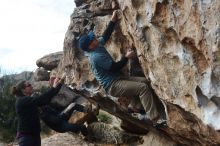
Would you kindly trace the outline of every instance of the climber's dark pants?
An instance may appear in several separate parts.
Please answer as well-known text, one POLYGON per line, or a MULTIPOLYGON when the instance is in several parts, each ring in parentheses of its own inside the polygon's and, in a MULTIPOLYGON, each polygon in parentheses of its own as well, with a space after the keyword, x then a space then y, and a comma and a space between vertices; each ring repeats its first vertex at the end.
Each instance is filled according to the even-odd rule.
POLYGON ((81 124, 73 124, 63 121, 61 125, 58 127, 57 127, 56 131, 59 132, 63 133, 66 132, 72 132, 76 133, 81 132, 84 136, 87 135, 87 129, 85 125, 81 124))
POLYGON ((127 78, 120 78, 114 81, 113 82, 107 90, 108 94, 109 94, 115 97, 131 97, 131 98, 135 97, 139 97, 142 104, 147 114, 151 120, 157 118, 158 116, 158 114, 154 99, 153 98, 151 91, 148 86, 147 84, 147 80, 143 77, 129 77, 127 78))
POLYGON ((59 114, 59 112, 52 110, 49 108, 44 109, 44 110, 41 114, 41 118, 47 126, 54 130, 58 132, 64 133, 65 132, 73 132, 75 133, 80 132, 84 135, 88 134, 87 133, 87 129, 85 125, 81 124, 73 124, 68 122, 71 116, 73 111, 77 110, 78 111, 83 111, 84 109, 83 105, 75 104, 75 106, 73 106, 65 111, 63 114, 63 112, 59 114))
POLYGON ((66 112, 63 113, 62 111, 60 115, 59 113, 59 117, 64 120, 67 121, 69 120, 72 115, 73 111, 77 111, 84 112, 84 106, 83 106, 79 104, 75 104, 74 106, 69 109, 68 110, 68 106, 64 111, 66 112))
POLYGON ((80 132, 84 135, 87 135, 87 129, 85 125, 81 124, 77 124, 69 123, 68 121, 71 116, 71 115, 73 110, 80 109, 80 111, 82 106, 83 108, 83 106, 76 104, 71 110, 69 113, 71 113, 71 114, 62 114, 58 115, 58 119, 59 117, 62 122, 60 122, 60 125, 57 125, 56 128, 53 129, 56 130, 56 131, 61 133, 68 132, 72 132, 76 133, 80 132))
POLYGON ((41 146, 41 140, 40 135, 35 136, 31 135, 27 135, 20 137, 18 141, 19 145, 20 146, 41 146))

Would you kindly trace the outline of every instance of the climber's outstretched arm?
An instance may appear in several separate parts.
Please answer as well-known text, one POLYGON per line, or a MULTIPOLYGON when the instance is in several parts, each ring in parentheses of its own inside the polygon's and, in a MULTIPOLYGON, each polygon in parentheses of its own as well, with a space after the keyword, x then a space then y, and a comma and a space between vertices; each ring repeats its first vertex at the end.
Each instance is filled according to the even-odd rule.
POLYGON ((109 39, 114 29, 115 23, 117 22, 118 18, 117 14, 117 10, 115 10, 112 15, 111 21, 109 23, 107 27, 102 36, 103 36, 104 41, 107 42, 109 39))

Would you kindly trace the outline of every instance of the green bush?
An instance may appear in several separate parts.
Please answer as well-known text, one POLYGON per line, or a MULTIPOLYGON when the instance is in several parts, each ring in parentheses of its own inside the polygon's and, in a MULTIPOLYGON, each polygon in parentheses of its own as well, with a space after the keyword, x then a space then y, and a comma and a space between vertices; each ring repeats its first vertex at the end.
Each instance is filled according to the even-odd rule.
POLYGON ((6 142, 13 141, 16 131, 16 115, 14 106, 15 104, 15 97, 11 95, 10 91, 11 87, 13 84, 13 79, 12 79, 8 76, 4 76, 1 78, 1 82, 3 83, 1 88, 3 89, 0 92, 0 130, 2 139, 1 140, 6 142))
POLYGON ((97 117, 101 123, 102 122, 109 124, 112 122, 112 118, 106 114, 105 113, 101 113, 101 111, 97 117))

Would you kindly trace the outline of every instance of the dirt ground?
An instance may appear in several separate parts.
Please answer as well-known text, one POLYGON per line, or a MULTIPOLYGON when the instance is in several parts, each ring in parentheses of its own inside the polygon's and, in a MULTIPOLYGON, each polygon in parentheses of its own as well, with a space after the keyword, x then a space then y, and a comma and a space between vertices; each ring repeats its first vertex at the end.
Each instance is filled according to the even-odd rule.
MULTIPOLYGON (((86 142, 88 141, 84 140, 83 136, 77 134, 63 133, 56 133, 50 136, 51 137, 42 138, 41 145, 42 146, 113 146, 115 145, 105 144, 101 144, 86 142)), ((0 145, 1 146, 18 146, 16 143, 12 144, 6 144, 8 145, 3 144, 1 145, 1 142, 0 145)))

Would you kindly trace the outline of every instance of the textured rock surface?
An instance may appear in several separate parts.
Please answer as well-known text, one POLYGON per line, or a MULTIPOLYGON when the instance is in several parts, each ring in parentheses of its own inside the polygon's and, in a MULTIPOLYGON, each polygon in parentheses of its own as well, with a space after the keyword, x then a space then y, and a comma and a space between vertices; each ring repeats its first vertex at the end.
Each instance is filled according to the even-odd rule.
POLYGON ((36 63, 38 67, 42 67, 47 70, 51 70, 57 67, 59 62, 60 62, 61 59, 63 55, 63 54, 62 50, 61 52, 52 53, 48 55, 46 55, 36 61, 36 63))
MULTIPOLYGON (((55 134, 51 136, 46 138, 42 138, 41 143, 42 146, 94 146, 94 144, 84 141, 82 136, 77 135, 77 134, 61 133, 55 133, 55 134)), ((9 144, 6 146, 18 146, 17 143, 13 143, 15 144, 9 144)))
POLYGON ((50 73, 42 67, 38 68, 37 68, 34 73, 34 80, 37 81, 48 81, 50 77, 50 73))
MULTIPOLYGON (((77 7, 71 16, 71 20, 64 42, 64 56, 58 68, 60 74, 65 71, 67 75, 66 83, 73 85, 80 86, 88 80, 94 79, 90 70, 87 59, 84 54, 78 47, 78 40, 81 33, 93 29, 99 37, 104 30, 114 9, 120 9, 120 20, 116 27, 111 39, 106 45, 106 47, 114 59, 118 60, 125 51, 133 45, 136 49, 141 67, 144 74, 151 82, 152 87, 156 93, 158 97, 166 101, 168 106, 169 120, 168 125, 170 130, 167 134, 171 136, 178 134, 176 139, 181 141, 181 137, 186 139, 189 143, 182 143, 188 145, 191 142, 195 145, 220 145, 220 135, 211 128, 204 124, 210 124, 214 129, 219 130, 220 126, 218 122, 220 119, 220 113, 215 103, 210 100, 213 96, 220 97, 220 76, 219 72, 220 68, 219 58, 220 40, 220 1, 216 0, 141 0, 94 0, 96 1, 87 0, 77 1, 77 7)), ((124 73, 127 73, 135 67, 128 66, 124 73)), ((156 140, 159 135, 155 135, 156 140)))
POLYGON ((67 146, 74 145, 72 146, 76 145, 81 146, 79 145, 84 146, 93 146, 93 144, 89 144, 89 143, 82 140, 84 139, 80 136, 78 136, 74 134, 74 136, 70 134, 66 133, 62 134, 56 134, 48 138, 43 139, 42 141, 42 145, 45 146, 67 146))
POLYGON ((70 103, 75 102, 80 104, 85 103, 86 103, 86 100, 82 97, 81 97, 78 95, 77 95, 68 88, 67 86, 63 85, 57 95, 52 98, 50 104, 51 102, 51 105, 55 108, 59 109, 60 110, 64 110, 70 103))

